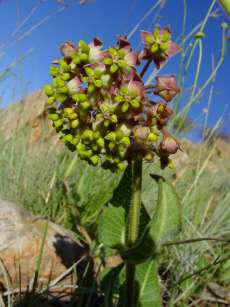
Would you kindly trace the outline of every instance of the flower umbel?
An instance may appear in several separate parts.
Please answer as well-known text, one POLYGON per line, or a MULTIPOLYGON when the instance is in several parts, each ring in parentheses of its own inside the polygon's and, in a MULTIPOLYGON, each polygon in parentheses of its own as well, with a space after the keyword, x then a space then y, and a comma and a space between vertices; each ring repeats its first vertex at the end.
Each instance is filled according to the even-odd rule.
POLYGON ((50 118, 61 139, 71 151, 77 151, 79 157, 93 165, 101 164, 103 168, 108 168, 112 171, 123 170, 126 164, 138 153, 147 161, 152 161, 158 156, 166 165, 170 154, 174 154, 180 147, 179 143, 165 131, 165 127, 172 113, 167 104, 180 90, 176 83, 175 75, 156 77, 156 85, 152 85, 153 93, 161 97, 164 101, 153 102, 148 98, 149 89, 144 86, 142 73, 138 73, 138 66, 143 59, 152 59, 158 67, 168 58, 178 51, 178 47, 171 41, 171 31, 167 28, 161 29, 156 27, 153 33, 147 32, 142 32, 142 38, 145 44, 144 50, 138 55, 132 49, 126 37, 120 36, 117 41, 117 45, 104 50, 101 41, 96 37, 91 44, 81 40, 76 46, 69 41, 62 44, 60 50, 63 57, 58 60, 54 61, 54 65, 50 67, 50 73, 52 77, 52 83, 43 87, 48 98, 47 103, 50 118))

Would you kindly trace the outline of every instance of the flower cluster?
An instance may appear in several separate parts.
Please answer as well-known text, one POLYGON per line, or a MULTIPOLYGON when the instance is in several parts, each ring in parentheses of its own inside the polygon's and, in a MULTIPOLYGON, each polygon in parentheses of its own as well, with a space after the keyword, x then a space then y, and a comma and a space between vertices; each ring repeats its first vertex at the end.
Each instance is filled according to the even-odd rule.
POLYGON ((130 44, 125 37, 118 37, 117 45, 106 50, 102 50, 102 43, 97 37, 89 44, 82 40, 76 46, 70 42, 65 42, 60 49, 63 58, 53 61, 54 65, 50 67, 50 73, 53 77, 52 84, 43 87, 48 98, 47 100, 49 116, 61 139, 70 150, 77 151, 79 157, 93 165, 101 164, 105 168, 115 171, 124 169, 126 161, 130 161, 134 155, 141 155, 148 161, 153 161, 156 156, 160 157, 163 167, 170 164, 169 155, 175 153, 180 147, 179 143, 169 134, 165 127, 172 113, 167 104, 180 90, 177 85, 175 76, 156 77, 156 85, 145 86, 142 78, 143 74, 138 72, 138 68, 145 59, 149 62, 154 61, 158 67, 172 55, 180 49, 171 40, 170 30, 156 27, 153 33, 141 32, 145 49, 138 53, 133 52, 130 44), (151 95, 159 96, 163 101, 156 102, 149 100, 151 95))

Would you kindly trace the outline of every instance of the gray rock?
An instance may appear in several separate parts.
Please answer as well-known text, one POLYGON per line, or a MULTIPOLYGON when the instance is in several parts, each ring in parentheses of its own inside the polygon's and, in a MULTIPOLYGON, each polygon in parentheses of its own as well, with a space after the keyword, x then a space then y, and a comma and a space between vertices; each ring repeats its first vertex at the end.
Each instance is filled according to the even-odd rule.
POLYGON ((63 276, 71 266, 77 263, 76 268, 78 279, 82 274, 86 265, 92 267, 92 263, 88 254, 88 250, 78 241, 74 238, 73 234, 65 230, 59 226, 42 218, 35 217, 19 206, 11 202, 5 201, 0 199, 0 283, 2 291, 13 290, 21 288, 26 289, 34 276, 38 257, 43 241, 45 242, 39 271, 37 287, 41 290, 49 284, 56 286, 49 290, 55 294, 66 292, 69 293, 73 290, 73 282, 74 276, 72 272, 67 276, 56 283, 60 276, 63 276), (46 232, 45 241, 43 239, 46 232))

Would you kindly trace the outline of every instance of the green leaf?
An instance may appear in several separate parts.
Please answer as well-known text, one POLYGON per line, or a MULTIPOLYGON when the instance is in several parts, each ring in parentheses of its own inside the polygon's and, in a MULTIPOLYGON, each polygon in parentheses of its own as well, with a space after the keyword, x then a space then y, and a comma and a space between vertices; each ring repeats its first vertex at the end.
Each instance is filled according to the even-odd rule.
POLYGON ((124 208, 127 214, 130 204, 131 204, 132 186, 132 178, 131 167, 129 166, 127 166, 117 187, 114 191, 111 199, 109 202, 113 205, 117 207, 118 206, 120 206, 124 208))
POLYGON ((99 224, 99 239, 106 247, 115 248, 119 248, 125 244, 125 212, 124 208, 120 207, 116 207, 109 204, 107 208, 106 207, 100 219, 99 224))
POLYGON ((173 186, 167 181, 163 177, 158 177, 158 185, 159 189, 158 194, 158 199, 156 211, 154 215, 150 224, 150 229, 149 234, 150 236, 157 246, 162 243, 176 236, 180 232, 182 224, 181 221, 181 205, 178 197, 173 186))
POLYGON ((136 266, 136 269, 135 280, 137 284, 138 299, 138 303, 137 306, 140 307, 160 307, 162 306, 161 299, 161 294, 159 281, 157 269, 157 265, 156 260, 152 260, 136 266))

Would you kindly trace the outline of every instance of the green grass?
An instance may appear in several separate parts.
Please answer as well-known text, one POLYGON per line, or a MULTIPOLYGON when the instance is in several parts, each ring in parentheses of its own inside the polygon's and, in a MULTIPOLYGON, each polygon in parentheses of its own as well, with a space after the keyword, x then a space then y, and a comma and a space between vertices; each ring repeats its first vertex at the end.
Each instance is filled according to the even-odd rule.
MULTIPOLYGON (((118 184, 122 174, 112 174, 99 168, 91 167, 77 158, 74 153, 70 153, 60 144, 54 145, 51 137, 49 141, 43 137, 36 143, 31 145, 28 141, 29 129, 25 127, 14 135, 12 139, 5 141, 1 136, 0 143, 1 148, 0 157, 0 196, 21 204, 28 210, 37 215, 43 216, 74 231, 78 237, 84 241, 86 240, 81 231, 80 225, 85 228, 94 244, 93 249, 98 251, 96 231, 98 218, 102 208, 111 197, 114 189, 118 184)), ((230 217, 230 188, 230 167, 226 154, 220 154, 218 148, 213 144, 192 145, 185 142, 185 150, 188 155, 186 161, 179 163, 174 171, 167 171, 165 175, 173 181, 178 191, 183 207, 183 229, 179 239, 186 240, 193 238, 214 237, 229 239, 230 235, 229 221, 230 217)), ((165 286, 165 300, 170 292, 172 305, 178 303, 178 306, 187 306, 193 302, 200 302, 200 295, 210 281, 214 281, 223 286, 227 286, 230 281, 230 276, 223 267, 229 263, 230 251, 226 242, 218 241, 202 241, 189 244, 183 244, 165 247, 164 258, 161 265, 162 279, 165 286)), ((154 197, 151 192, 156 189, 149 175, 151 173, 161 173, 157 164, 145 164, 144 169, 143 201, 150 214, 154 214, 154 197)))

